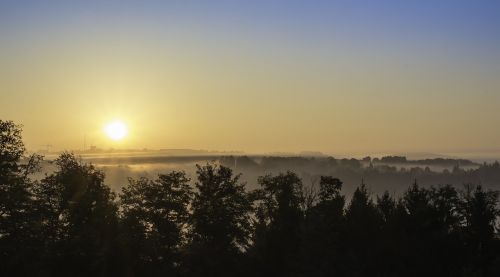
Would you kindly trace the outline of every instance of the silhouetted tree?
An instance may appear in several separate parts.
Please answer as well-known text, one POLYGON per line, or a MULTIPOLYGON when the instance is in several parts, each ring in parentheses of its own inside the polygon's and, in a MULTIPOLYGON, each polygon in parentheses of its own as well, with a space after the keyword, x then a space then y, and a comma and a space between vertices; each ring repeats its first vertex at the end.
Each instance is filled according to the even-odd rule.
POLYGON ((306 213, 302 246, 302 261, 304 269, 308 276, 324 276, 339 274, 339 260, 343 253, 339 246, 342 232, 345 224, 344 213, 345 197, 340 194, 342 183, 339 179, 328 176, 321 176, 320 183, 320 189, 318 195, 319 201, 315 206, 307 210, 306 213))
POLYGON ((189 251, 188 255, 189 273, 195 276, 235 276, 244 274, 245 272, 242 266, 242 254, 249 244, 249 240, 251 233, 250 213, 252 208, 252 203, 244 188, 245 184, 238 181, 240 176, 233 176, 232 170, 226 167, 212 164, 201 166, 197 165, 197 174, 198 180, 195 184, 196 190, 192 204, 192 210, 189 251))
POLYGON ((179 275, 179 267, 182 262, 180 252, 182 244, 185 242, 184 233, 189 217, 188 205, 190 204, 192 194, 188 179, 184 172, 174 171, 168 174, 160 174, 156 180, 150 180, 146 178, 141 178, 137 180, 130 179, 128 186, 123 188, 120 197, 122 220, 122 233, 121 238, 125 247, 126 259, 127 263, 125 267, 130 268, 128 273, 137 276, 158 276, 166 274, 173 275, 179 275))
POLYGON ((377 196, 377 203, 376 205, 384 223, 384 224, 388 224, 394 217, 397 211, 397 203, 394 198, 390 195, 388 191, 385 191, 382 195, 381 197, 377 196))
POLYGON ((402 200, 405 213, 397 224, 403 228, 404 235, 400 243, 403 250, 404 266, 412 276, 417 276, 433 274, 441 275, 446 274, 458 275, 460 273, 458 264, 461 262, 460 251, 454 247, 459 247, 457 224, 459 223, 459 215, 457 211, 458 200, 456 190, 449 186, 428 189, 421 187, 415 182, 408 190, 405 194, 402 200))
POLYGON ((0 120, 0 264, 0 275, 10 276, 30 274, 33 270, 33 261, 36 257, 38 247, 37 232, 37 227, 34 222, 34 214, 32 208, 32 191, 33 182, 29 179, 29 175, 35 172, 38 168, 41 157, 36 155, 27 156, 21 135, 21 126, 11 121, 4 121, 0 120))
POLYGON ((434 266, 434 272, 441 272, 441 274, 452 273, 459 276, 460 272, 458 269, 465 261, 463 253, 461 253, 460 238, 460 226, 461 216, 459 212, 460 201, 457 190, 453 187, 449 185, 434 187, 429 188, 429 197, 432 210, 431 226, 428 231, 431 237, 426 240, 431 245, 432 253, 431 259, 439 260, 439 264, 435 265, 429 264, 429 267, 434 266))
POLYGON ((363 182, 355 191, 350 202, 345 215, 346 225, 342 236, 343 246, 345 252, 342 258, 344 267, 344 274, 351 276, 367 276, 377 268, 378 260, 376 244, 380 233, 381 217, 367 190, 366 186, 363 182))
POLYGON ((47 231, 44 236, 48 253, 46 262, 47 266, 46 270, 50 276, 94 276, 111 275, 116 272, 118 265, 114 257, 117 251, 116 246, 117 207, 114 202, 115 196, 104 183, 104 174, 93 166, 79 162, 73 154, 64 153, 56 161, 57 171, 45 177, 40 183, 36 191, 36 198, 39 204, 40 216, 47 231))
POLYGON ((497 239, 495 242, 495 223, 498 216, 500 216, 500 210, 498 206, 499 191, 486 191, 480 186, 465 185, 465 190, 462 195, 461 211, 465 220, 464 225, 464 234, 471 265, 470 271, 482 274, 482 276, 493 276, 499 272, 493 272, 500 269, 500 263, 499 256, 500 246, 497 239), (494 262, 497 264, 492 264, 494 262))
POLYGON ((284 276, 294 276, 300 274, 300 251, 302 232, 301 232, 304 216, 302 208, 304 204, 304 200, 302 182, 295 173, 287 172, 288 173, 275 176, 267 175, 259 178, 260 189, 254 192, 256 194, 259 201, 256 214, 257 215, 256 230, 254 237, 254 247, 253 252, 257 257, 258 274, 284 276))
POLYGON ((402 226, 403 220, 406 216, 406 211, 403 205, 402 201, 397 201, 387 190, 381 196, 377 196, 377 201, 376 205, 380 218, 381 225, 379 235, 376 242, 378 261, 377 271, 379 272, 378 276, 399 276, 406 273, 405 263, 408 258, 404 256, 401 250, 403 245, 406 243, 405 239, 406 235, 402 226))

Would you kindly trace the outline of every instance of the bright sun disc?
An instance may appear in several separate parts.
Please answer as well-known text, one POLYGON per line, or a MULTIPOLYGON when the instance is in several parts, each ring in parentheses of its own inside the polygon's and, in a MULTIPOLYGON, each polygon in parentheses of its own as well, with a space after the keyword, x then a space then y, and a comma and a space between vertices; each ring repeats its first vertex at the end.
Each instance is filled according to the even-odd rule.
POLYGON ((115 121, 106 125, 104 129, 107 135, 107 136, 113 140, 120 140, 124 138, 127 134, 127 127, 123 122, 119 121, 115 121))

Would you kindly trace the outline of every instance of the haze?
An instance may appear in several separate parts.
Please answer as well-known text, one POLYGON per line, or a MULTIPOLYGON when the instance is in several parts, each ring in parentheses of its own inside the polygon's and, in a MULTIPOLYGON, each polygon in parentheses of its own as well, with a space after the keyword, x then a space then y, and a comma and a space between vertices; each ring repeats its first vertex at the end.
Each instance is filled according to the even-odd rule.
POLYGON ((238 150, 250 153, 275 152, 321 151, 325 153, 410 152, 463 152, 500 149, 500 77, 500 3, 491 1, 287 1, 50 1, 1 1, 0 7, 0 117, 24 124, 24 139, 29 149, 37 150, 48 144, 54 145, 54 150, 81 149, 84 142, 104 148, 180 148, 238 150), (128 125, 129 135, 121 141, 110 140, 103 132, 104 124, 119 119, 128 125))

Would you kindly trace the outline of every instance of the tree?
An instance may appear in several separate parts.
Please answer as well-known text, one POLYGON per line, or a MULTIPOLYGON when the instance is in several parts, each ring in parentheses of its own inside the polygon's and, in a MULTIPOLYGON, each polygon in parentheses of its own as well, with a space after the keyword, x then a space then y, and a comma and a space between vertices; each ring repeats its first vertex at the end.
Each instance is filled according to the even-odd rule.
POLYGON ((321 176, 320 183, 320 189, 318 195, 319 200, 317 204, 306 211, 306 215, 303 234, 302 251, 302 262, 306 272, 310 275, 315 276, 336 275, 339 271, 339 266, 337 262, 343 253, 339 247, 341 236, 345 223, 344 215, 345 197, 339 193, 343 185, 339 179, 328 176, 321 176))
POLYGON ((37 249, 36 229, 34 225, 32 204, 32 189, 33 183, 28 176, 38 170, 39 164, 41 157, 36 155, 26 156, 26 152, 21 135, 22 130, 20 126, 11 121, 4 121, 0 120, 0 261, 4 265, 0 267, 0 275, 11 276, 17 274, 29 274, 31 267, 23 265, 35 258, 36 249, 37 249))
POLYGON ((381 197, 377 196, 377 203, 376 205, 384 223, 385 224, 389 224, 390 222, 394 217, 397 210, 397 203, 394 199, 389 193, 388 191, 385 191, 382 195, 381 197))
POLYGON ((492 264, 496 257, 497 270, 499 266, 498 253, 500 249, 498 241, 495 241, 494 232, 495 224, 498 216, 500 216, 500 211, 498 207, 498 202, 499 192, 489 190, 485 191, 481 186, 466 185, 465 190, 462 194, 461 212, 464 218, 464 230, 465 240, 473 269, 474 272, 479 272, 485 276, 492 276, 496 273, 491 271, 492 264))
POLYGON ((380 217, 380 231, 377 243, 377 256, 381 257, 377 269, 380 273, 380 276, 399 276, 406 273, 405 267, 406 257, 402 258, 402 252, 407 251, 404 249, 406 234, 402 226, 406 215, 406 211, 401 201, 396 200, 387 190, 381 196, 377 196, 376 208, 380 217))
POLYGON ((48 232, 44 234, 47 241, 47 269, 48 275, 57 276, 82 276, 111 274, 117 270, 118 265, 114 257, 116 237, 117 215, 117 207, 114 201, 115 195, 104 183, 104 175, 102 171, 96 170, 94 165, 80 163, 73 154, 63 153, 55 162, 57 166, 57 171, 45 177, 40 183, 36 190, 36 198, 39 203, 41 221, 48 232))
POLYGON ((241 254, 248 246, 251 233, 251 226, 250 213, 252 209, 252 203, 244 188, 245 184, 239 181, 239 175, 233 176, 232 170, 226 167, 212 164, 201 166, 197 165, 197 174, 198 180, 195 184, 196 190, 192 204, 192 228, 190 234, 191 240, 189 258, 191 274, 198 276, 231 276, 243 274, 241 263, 241 254))
POLYGON ((401 242, 403 253, 405 267, 416 276, 435 274, 441 275, 445 274, 460 275, 460 265, 464 256, 461 252, 458 232, 459 216, 457 210, 458 200, 456 190, 450 186, 444 186, 427 188, 421 187, 415 182, 406 192, 402 200, 402 205, 404 209, 404 213, 398 222, 402 229, 403 235, 401 242))
POLYGON ((431 187, 429 191, 429 196, 431 204, 436 214, 436 219, 440 222, 436 223, 443 227, 442 232, 448 234, 458 231, 460 226, 460 213, 459 215, 460 201, 459 196, 457 190, 453 186, 449 185, 444 185, 446 186, 431 187))
POLYGON ((181 262, 180 250, 184 242, 184 231, 187 226, 190 215, 188 209, 192 195, 191 187, 189 185, 189 180, 184 172, 174 171, 168 174, 160 174, 156 180, 150 180, 146 178, 141 178, 137 180, 129 179, 129 185, 123 188, 120 197, 122 220, 122 238, 128 261, 127 265, 131 268, 131 272, 138 276, 158 276, 164 274, 178 274, 178 267, 181 262))
POLYGON ((299 274, 300 270, 300 251, 304 213, 302 209, 304 205, 304 199, 302 181, 295 173, 289 172, 277 176, 267 175, 259 178, 260 189, 254 192, 258 201, 257 214, 256 231, 254 237, 255 242, 253 251, 258 258, 257 265, 260 271, 259 274, 275 275, 280 276, 291 276, 299 274))
POLYGON ((377 269, 379 257, 377 255, 377 243, 380 232, 381 220, 380 215, 367 190, 366 186, 363 182, 355 191, 350 202, 345 215, 346 225, 342 237, 343 247, 345 253, 342 259, 346 259, 341 263, 345 266, 344 270, 345 274, 351 274, 354 276, 364 276, 369 275, 377 269))

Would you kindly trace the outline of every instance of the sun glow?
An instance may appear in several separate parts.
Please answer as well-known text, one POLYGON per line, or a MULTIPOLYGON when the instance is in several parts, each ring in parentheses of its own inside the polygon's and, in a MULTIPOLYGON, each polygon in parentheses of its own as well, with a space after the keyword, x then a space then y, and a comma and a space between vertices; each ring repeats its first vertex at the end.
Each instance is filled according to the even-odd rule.
POLYGON ((121 140, 127 136, 128 130, 127 126, 122 122, 120 121, 113 121, 105 126, 104 130, 108 137, 111 139, 116 141, 121 140))

